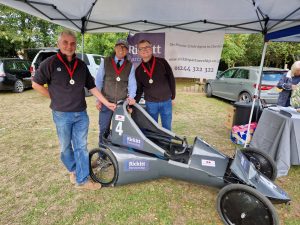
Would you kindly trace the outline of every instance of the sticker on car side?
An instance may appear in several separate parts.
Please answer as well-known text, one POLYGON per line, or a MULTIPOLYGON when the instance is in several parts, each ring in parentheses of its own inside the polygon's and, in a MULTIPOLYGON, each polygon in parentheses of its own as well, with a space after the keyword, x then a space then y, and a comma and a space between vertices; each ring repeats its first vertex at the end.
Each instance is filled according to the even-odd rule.
POLYGON ((128 160, 124 161, 124 171, 128 172, 131 171, 149 171, 149 162, 148 160, 144 160, 142 159, 138 160, 132 159, 133 160, 128 160))
POLYGON ((144 142, 141 139, 127 135, 123 135, 123 144, 126 146, 138 149, 143 149, 144 142))
POLYGON ((202 159, 201 161, 201 165, 204 166, 213 167, 217 166, 215 164, 215 161, 213 160, 202 159))
POLYGON ((123 115, 115 115, 115 120, 124 122, 125 120, 125 116, 123 115))

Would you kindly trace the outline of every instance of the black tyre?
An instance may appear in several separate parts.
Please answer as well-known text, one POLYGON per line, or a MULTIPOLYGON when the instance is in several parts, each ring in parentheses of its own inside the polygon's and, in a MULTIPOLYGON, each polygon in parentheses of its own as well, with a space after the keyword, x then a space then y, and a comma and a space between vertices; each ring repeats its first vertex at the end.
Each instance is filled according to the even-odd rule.
POLYGON ((276 165, 274 161, 270 156, 263 152, 258 149, 254 148, 243 148, 245 149, 241 149, 242 153, 246 156, 248 160, 254 164, 255 168, 271 180, 273 181, 276 179, 277 175, 277 169, 276 165))
POLYGON ((24 91, 25 87, 23 81, 20 79, 16 80, 16 82, 14 83, 14 87, 13 92, 18 93, 20 93, 24 91))
POLYGON ((250 94, 247 92, 242 92, 239 96, 238 100, 239 102, 243 102, 247 103, 252 102, 252 98, 250 94))
POLYGON ((217 210, 219 215, 224 223, 224 224, 229 225, 279 225, 279 220, 276 211, 270 200, 263 195, 255 189, 245 185, 239 184, 230 184, 221 189, 218 195, 217 200, 217 210))
POLYGON ((89 153, 90 167, 90 177, 96 182, 98 182, 102 184, 102 186, 114 186, 114 185, 117 180, 118 176, 118 164, 113 154, 109 149, 101 148, 96 148, 98 149, 94 149, 89 153))
POLYGON ((211 97, 212 95, 212 89, 210 84, 207 84, 206 87, 206 95, 207 97, 211 97))

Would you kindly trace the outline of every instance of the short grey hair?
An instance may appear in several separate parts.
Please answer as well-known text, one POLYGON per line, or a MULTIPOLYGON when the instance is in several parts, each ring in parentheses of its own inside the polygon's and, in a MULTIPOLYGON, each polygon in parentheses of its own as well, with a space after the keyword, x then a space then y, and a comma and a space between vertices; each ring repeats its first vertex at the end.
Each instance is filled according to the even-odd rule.
POLYGON ((76 36, 75 32, 72 31, 68 29, 64 29, 58 36, 58 42, 64 34, 65 35, 66 35, 74 37, 75 41, 76 40, 76 36))

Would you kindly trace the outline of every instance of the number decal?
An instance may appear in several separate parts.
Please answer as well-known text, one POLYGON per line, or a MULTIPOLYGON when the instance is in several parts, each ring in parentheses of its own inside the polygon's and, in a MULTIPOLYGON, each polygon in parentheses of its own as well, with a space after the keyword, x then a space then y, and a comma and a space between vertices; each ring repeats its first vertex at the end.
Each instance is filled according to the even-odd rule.
POLYGON ((115 131, 121 136, 123 132, 122 125, 123 123, 122 122, 118 122, 117 127, 116 125, 115 131))

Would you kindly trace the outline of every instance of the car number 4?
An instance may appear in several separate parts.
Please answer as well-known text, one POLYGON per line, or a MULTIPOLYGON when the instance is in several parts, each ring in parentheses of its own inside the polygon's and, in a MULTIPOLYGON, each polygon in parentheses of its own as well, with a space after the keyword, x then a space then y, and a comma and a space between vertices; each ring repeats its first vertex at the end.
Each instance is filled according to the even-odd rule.
POLYGON ((122 122, 118 122, 117 127, 116 125, 115 131, 121 136, 123 132, 122 125, 123 123, 122 122))

